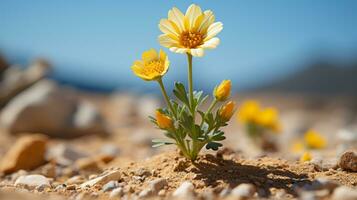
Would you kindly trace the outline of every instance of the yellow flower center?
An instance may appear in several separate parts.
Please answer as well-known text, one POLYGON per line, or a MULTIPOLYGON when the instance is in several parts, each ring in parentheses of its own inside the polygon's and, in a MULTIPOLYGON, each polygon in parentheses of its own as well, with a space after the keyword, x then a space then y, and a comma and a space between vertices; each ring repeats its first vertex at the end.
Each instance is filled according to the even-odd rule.
POLYGON ((180 44, 185 47, 188 48, 194 48, 198 46, 203 44, 203 40, 204 38, 202 34, 198 32, 194 32, 184 31, 186 32, 182 32, 180 38, 180 44))
POLYGON ((155 74, 161 74, 164 70, 164 65, 161 60, 155 60, 145 63, 145 67, 143 69, 143 74, 147 75, 147 76, 155 74))

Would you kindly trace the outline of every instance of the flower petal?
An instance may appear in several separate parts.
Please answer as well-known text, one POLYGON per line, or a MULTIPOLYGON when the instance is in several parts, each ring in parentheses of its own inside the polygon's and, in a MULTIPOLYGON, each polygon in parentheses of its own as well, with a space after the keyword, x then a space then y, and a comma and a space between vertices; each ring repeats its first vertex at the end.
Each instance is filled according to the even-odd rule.
POLYGON ((202 57, 204 54, 204 50, 202 48, 198 48, 196 49, 190 49, 190 52, 192 56, 198 57, 202 57))
POLYGON ((220 41, 220 39, 216 37, 213 38, 205 42, 203 42, 205 43, 199 46, 202 48, 209 49, 213 49, 217 47, 219 45, 220 41))
POLYGON ((173 46, 177 46, 179 45, 178 41, 177 41, 173 39, 169 36, 165 34, 163 34, 159 36, 158 39, 158 40, 160 44, 161 45, 165 47, 169 48, 173 46))
POLYGON ((155 49, 150 49, 150 50, 143 52, 142 57, 142 61, 143 59, 144 63, 149 62, 153 60, 156 60, 158 57, 158 55, 155 49))
POLYGON ((201 23, 197 30, 198 31, 204 34, 206 33, 209 26, 214 22, 215 18, 215 17, 212 11, 210 10, 206 10, 204 13, 204 18, 201 23))
POLYGON ((216 36, 223 28, 223 24, 220 22, 216 22, 212 24, 211 24, 208 29, 207 31, 207 35, 205 39, 203 40, 206 41, 207 41, 216 36))
POLYGON ((170 51, 177 53, 185 53, 189 51, 190 50, 186 48, 176 47, 172 47, 171 46, 170 51))
POLYGON ((189 24, 190 31, 193 27, 194 27, 196 19, 202 14, 202 11, 200 7, 194 4, 191 4, 187 10, 185 16, 187 17, 189 24))
POLYGON ((178 28, 173 25, 174 23, 173 24, 170 20, 166 19, 161 19, 159 24, 159 28, 163 33, 171 35, 178 39, 179 35, 178 28))
POLYGON ((180 10, 175 7, 173 7, 172 10, 169 10, 168 15, 168 19, 173 22, 177 25, 180 31, 180 32, 184 31, 184 15, 180 10))

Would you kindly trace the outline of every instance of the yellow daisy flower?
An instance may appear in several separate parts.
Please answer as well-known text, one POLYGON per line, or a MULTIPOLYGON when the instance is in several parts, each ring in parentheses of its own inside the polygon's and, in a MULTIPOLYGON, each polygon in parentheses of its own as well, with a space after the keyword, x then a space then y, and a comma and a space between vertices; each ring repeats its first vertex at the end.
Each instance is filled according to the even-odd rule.
POLYGON ((270 107, 262 110, 257 116, 256 120, 259 125, 269 128, 275 132, 279 132, 280 130, 280 124, 278 118, 278 113, 277 109, 273 108, 274 107, 270 107))
POLYGON ((191 4, 184 15, 179 9, 173 7, 168 13, 168 19, 161 19, 159 24, 159 28, 163 33, 158 39, 161 45, 168 48, 172 51, 176 53, 188 53, 194 56, 200 57, 204 55, 204 49, 213 49, 217 47, 220 42, 219 38, 215 37, 223 28, 223 24, 220 22, 215 22, 215 16, 211 10, 207 10, 203 12, 199 6, 191 4))
POLYGON ((240 109, 238 113, 238 120, 243 123, 251 122, 255 122, 258 115, 260 111, 260 105, 257 101, 251 100, 247 100, 249 101, 245 101, 240 107, 240 109))
POLYGON ((142 60, 136 60, 131 68, 135 75, 147 81, 157 80, 161 78, 168 70, 169 66, 169 61, 167 56, 165 52, 161 50, 160 50, 159 54, 156 50, 153 49, 149 49, 151 50, 145 51, 142 55, 142 60))
POLYGON ((327 142, 326 143, 326 139, 319 133, 313 130, 309 130, 305 133, 304 138, 304 140, 308 148, 316 149, 320 149, 325 147, 327 142))

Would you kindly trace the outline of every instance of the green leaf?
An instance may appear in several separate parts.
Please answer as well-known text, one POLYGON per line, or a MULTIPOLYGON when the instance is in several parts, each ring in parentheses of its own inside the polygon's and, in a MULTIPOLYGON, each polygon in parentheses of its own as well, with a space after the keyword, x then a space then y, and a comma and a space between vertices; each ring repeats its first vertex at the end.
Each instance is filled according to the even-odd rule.
POLYGON ((214 142, 209 142, 208 144, 207 142, 206 149, 210 150, 208 149, 216 150, 214 151, 218 150, 219 147, 224 146, 220 143, 214 142))
POLYGON ((173 92, 176 97, 183 103, 189 107, 190 107, 189 102, 189 101, 186 90, 183 84, 179 82, 176 82, 175 85, 173 92))
POLYGON ((211 140, 214 141, 221 141, 225 139, 227 137, 224 136, 224 132, 222 131, 218 131, 216 132, 211 136, 211 140))
POLYGON ((160 139, 153 139, 152 142, 153 143, 152 147, 159 147, 165 145, 170 145, 175 143, 168 141, 164 141, 160 139))

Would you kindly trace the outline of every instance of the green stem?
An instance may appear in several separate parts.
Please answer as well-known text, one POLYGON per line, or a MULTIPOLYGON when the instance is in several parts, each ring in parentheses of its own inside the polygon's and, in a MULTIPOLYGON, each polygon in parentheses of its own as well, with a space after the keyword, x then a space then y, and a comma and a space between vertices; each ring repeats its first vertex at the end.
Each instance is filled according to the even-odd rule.
POLYGON ((214 99, 214 100, 209 107, 206 113, 205 113, 203 118, 201 122, 201 127, 203 125, 204 121, 205 118, 207 113, 210 113, 217 103, 218 102, 217 99, 214 99))
POLYGON ((159 86, 160 84, 161 91, 168 106, 172 113, 175 115, 175 113, 172 105, 165 89, 162 79, 161 78, 158 80, 159 86))
POLYGON ((188 53, 187 52, 188 64, 188 76, 189 88, 190 104, 193 117, 194 119, 195 112, 194 114, 193 105, 194 100, 193 93, 193 87, 192 70, 192 55, 188 53))

